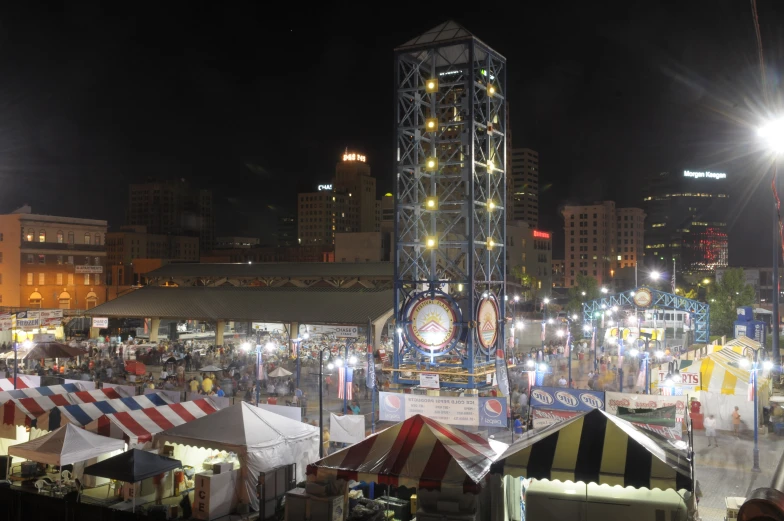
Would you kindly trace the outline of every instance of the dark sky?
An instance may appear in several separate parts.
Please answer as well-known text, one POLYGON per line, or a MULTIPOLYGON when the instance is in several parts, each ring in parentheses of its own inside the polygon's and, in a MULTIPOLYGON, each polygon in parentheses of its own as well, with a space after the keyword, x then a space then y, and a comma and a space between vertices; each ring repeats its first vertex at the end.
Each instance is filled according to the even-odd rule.
MULTIPOLYGON (((149 177, 186 179, 216 193, 219 233, 265 236, 279 213, 294 210, 297 190, 309 190, 330 177, 344 148, 365 152, 379 181, 379 195, 391 189, 393 116, 393 47, 451 18, 507 57, 514 145, 535 147, 540 152, 542 228, 561 229, 558 205, 566 200, 615 198, 622 207, 640 203, 640 178, 658 170, 706 169, 728 172, 733 188, 731 263, 766 265, 770 256, 771 204, 769 181, 761 180, 771 160, 759 150, 753 130, 765 115, 749 1, 713 0, 700 2, 528 2, 455 4, 454 13, 436 14, 440 2, 411 3, 411 9, 377 8, 375 3, 339 4, 314 10, 303 2, 253 2, 244 7, 193 2, 125 3, 114 13, 92 2, 26 3, 0 11, 0 212, 28 201, 37 212, 109 219, 114 230, 123 222, 128 182, 149 177)), ((782 88, 778 71, 784 48, 784 1, 759 0, 760 20, 772 89, 782 88)))

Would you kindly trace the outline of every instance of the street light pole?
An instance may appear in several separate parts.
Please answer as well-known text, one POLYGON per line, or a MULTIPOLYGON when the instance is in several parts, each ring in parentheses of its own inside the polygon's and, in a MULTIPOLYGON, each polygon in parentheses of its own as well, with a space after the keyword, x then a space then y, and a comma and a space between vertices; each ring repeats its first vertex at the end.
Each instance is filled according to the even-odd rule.
MULTIPOLYGON (((741 359, 739 365, 744 366, 748 366, 748 359, 745 357, 748 351, 752 352, 751 380, 754 406, 754 437, 753 462, 752 471, 757 472, 761 471, 759 463, 758 428, 758 390, 757 385, 758 377, 758 373, 760 369, 760 355, 759 351, 765 349, 762 347, 758 348, 746 347, 743 351, 744 358, 741 359)), ((763 365, 764 369, 769 369, 773 368, 773 363, 764 360, 763 365)))
POLYGON ((323 449, 323 349, 319 349, 319 354, 319 457, 324 458, 323 449))

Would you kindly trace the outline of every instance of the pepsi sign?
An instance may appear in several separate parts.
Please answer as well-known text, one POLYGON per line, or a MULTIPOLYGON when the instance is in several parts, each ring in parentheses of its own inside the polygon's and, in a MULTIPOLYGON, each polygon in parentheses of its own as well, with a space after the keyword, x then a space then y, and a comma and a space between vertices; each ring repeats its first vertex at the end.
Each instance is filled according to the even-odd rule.
POLYGON ((531 392, 530 401, 531 407, 557 410, 580 411, 589 411, 593 409, 604 409, 604 393, 602 392, 578 389, 558 388, 550 387, 536 387, 531 392))
POLYGON ((507 427, 507 410, 506 399, 500 398, 489 397, 487 398, 479 398, 479 425, 491 427, 507 427))
POLYGON ((394 393, 381 392, 379 397, 380 411, 380 421, 391 421, 398 422, 406 420, 405 409, 405 395, 394 393))

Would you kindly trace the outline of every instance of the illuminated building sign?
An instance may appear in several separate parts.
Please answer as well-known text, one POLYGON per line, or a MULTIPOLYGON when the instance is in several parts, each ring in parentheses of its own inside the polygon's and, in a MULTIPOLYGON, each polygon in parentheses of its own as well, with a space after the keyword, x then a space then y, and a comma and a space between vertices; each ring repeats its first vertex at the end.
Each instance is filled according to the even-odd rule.
POLYGON ((684 173, 684 177, 694 178, 697 179, 701 178, 718 179, 726 179, 727 175, 726 173, 719 173, 706 171, 704 172, 697 172, 686 170, 684 173))
POLYGON ((333 185, 331 184, 319 184, 318 187, 318 191, 330 191, 333 189, 333 185))
POLYGON ((536 238, 548 239, 552 238, 550 233, 536 230, 533 230, 533 237, 536 238))
POLYGON ((354 153, 345 153, 343 156, 343 161, 355 161, 366 162, 366 156, 354 153))

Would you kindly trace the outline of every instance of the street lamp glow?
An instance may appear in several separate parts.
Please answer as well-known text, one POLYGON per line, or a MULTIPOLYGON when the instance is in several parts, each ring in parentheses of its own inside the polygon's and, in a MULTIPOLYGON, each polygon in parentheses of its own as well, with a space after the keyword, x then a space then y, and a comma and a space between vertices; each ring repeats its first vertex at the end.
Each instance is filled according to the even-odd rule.
POLYGON ((357 357, 352 355, 349 359, 349 364, 353 365, 357 363, 357 357))
POLYGON ((618 306, 613 306, 612 309, 613 312, 617 312, 618 310, 618 306))
POLYGON ((664 356, 664 352, 660 350, 658 350, 655 352, 655 356, 658 358, 662 358, 664 356))
POLYGON ((241 344, 241 348, 246 351, 249 351, 251 347, 251 345, 249 342, 245 342, 241 344))
POLYGON ((745 368, 749 366, 749 361, 747 358, 743 358, 738 361, 738 365, 741 367, 745 368))
POLYGON ((309 334, 308 332, 305 332, 302 336, 303 339, 308 339, 310 335, 309 334))
POLYGON ((772 361, 768 360, 765 360, 763 363, 763 369, 767 371, 768 371, 772 370, 774 365, 772 361))
POLYGON ((638 356, 639 352, 636 348, 634 348, 630 350, 629 353, 630 356, 634 357, 638 356))
POLYGON ((342 359, 338 359, 334 362, 337 367, 341 367, 343 365, 343 361, 342 359))
POLYGON ((520 330, 524 329, 524 322, 522 321, 518 321, 516 324, 516 329, 520 330))
POLYGON ((334 365, 331 361, 330 363, 328 363, 327 367, 329 370, 333 370, 334 369, 334 365))
POLYGON ((528 361, 527 359, 526 365, 527 367, 532 368, 536 365, 535 364, 534 360, 530 359, 528 361))
POLYGON ((583 331, 588 332, 592 331, 591 330, 591 327, 588 325, 584 325, 583 327, 583 331))
POLYGON ((265 346, 268 351, 270 351, 274 350, 275 346, 276 345, 272 342, 267 342, 266 346, 265 346))
POLYGON ((633 291, 631 291, 630 294, 631 297, 633 297, 637 294, 633 291))
POLYGON ((758 130, 758 135, 766 142, 768 146, 773 152, 778 153, 784 152, 784 117, 776 120, 768 122, 758 130))
POLYGON ((544 300, 543 301, 545 305, 549 304, 550 300, 549 298, 544 298, 544 300))
POLYGON ((578 318, 579 317, 575 314, 573 314, 571 318, 576 321, 578 318))
POLYGON ((661 276, 661 274, 657 271, 652 271, 650 274, 650 278, 653 280, 658 280, 661 276))
POLYGON ((586 296, 586 292, 584 291, 582 291, 581 294, 582 296, 586 296))
POLYGON ((549 318, 547 322, 549 324, 554 324, 554 320, 553 318, 549 318))
POLYGON ((22 345, 26 349, 30 349, 33 345, 33 343, 29 340, 25 340, 22 345))
POLYGON ((601 289, 601 293, 605 294, 608 293, 608 289, 606 287, 602 287, 601 289))
POLYGON ((403 332, 403 329, 401 327, 397 327, 396 330, 398 334, 399 332, 399 334, 403 332))
POLYGON ((539 369, 541 372, 545 372, 547 369, 547 368, 546 364, 541 364, 539 365, 539 369))
POLYGON ((563 337, 564 335, 564 331, 562 330, 558 330, 556 333, 557 336, 559 337, 563 337))
POLYGON ((518 296, 520 295, 515 295, 514 297, 514 301, 517 302, 519 302, 520 297, 518 296))

